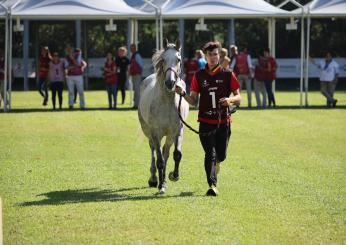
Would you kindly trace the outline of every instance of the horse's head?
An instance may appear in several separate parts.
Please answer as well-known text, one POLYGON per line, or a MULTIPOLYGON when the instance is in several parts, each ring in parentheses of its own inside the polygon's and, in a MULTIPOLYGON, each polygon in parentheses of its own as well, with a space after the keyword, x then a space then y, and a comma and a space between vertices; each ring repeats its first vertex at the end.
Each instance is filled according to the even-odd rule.
POLYGON ((153 56, 153 62, 157 73, 164 81, 165 86, 168 90, 174 92, 176 83, 178 81, 181 70, 181 59, 180 48, 181 50, 180 40, 176 40, 175 44, 171 43, 168 43, 167 38, 164 43, 164 50, 157 53, 153 56))

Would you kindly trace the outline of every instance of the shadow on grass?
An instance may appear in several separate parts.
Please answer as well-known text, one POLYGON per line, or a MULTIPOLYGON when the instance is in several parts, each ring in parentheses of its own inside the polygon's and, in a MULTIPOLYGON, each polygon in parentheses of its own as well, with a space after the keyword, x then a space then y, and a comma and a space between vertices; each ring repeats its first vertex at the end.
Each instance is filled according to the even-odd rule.
POLYGON ((156 199, 179 198, 183 198, 195 196, 193 192, 182 192, 178 195, 160 194, 146 194, 148 195, 132 193, 126 194, 123 192, 133 191, 137 191, 147 189, 150 187, 134 187, 132 188, 123 188, 115 190, 99 190, 95 188, 85 189, 68 190, 60 191, 54 191, 37 195, 47 197, 42 200, 19 203, 18 206, 30 206, 53 205, 60 205, 77 203, 96 202, 106 202, 129 201, 143 201, 156 199))
MULTIPOLYGON (((64 108, 62 109, 58 109, 54 110, 49 108, 15 108, 11 109, 10 113, 31 113, 44 112, 51 113, 68 112, 85 111, 107 111, 111 112, 124 111, 137 111, 137 109, 131 108, 124 108, 110 109, 102 107, 89 108, 85 108, 82 110, 79 108, 77 107, 73 109, 64 108)), ((0 111, 0 112, 0 113, 4 111, 0 111)))

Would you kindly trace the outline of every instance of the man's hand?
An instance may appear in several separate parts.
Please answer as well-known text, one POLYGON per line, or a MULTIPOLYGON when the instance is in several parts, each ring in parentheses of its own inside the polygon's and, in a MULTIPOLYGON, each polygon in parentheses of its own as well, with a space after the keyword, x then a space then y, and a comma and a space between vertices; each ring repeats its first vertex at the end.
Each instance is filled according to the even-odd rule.
POLYGON ((175 92, 180 95, 182 95, 187 94, 185 92, 181 87, 177 86, 175 88, 175 92))
POLYGON ((223 99, 222 97, 219 101, 219 104, 223 106, 228 106, 232 104, 233 104, 233 100, 231 98, 224 97, 223 99))

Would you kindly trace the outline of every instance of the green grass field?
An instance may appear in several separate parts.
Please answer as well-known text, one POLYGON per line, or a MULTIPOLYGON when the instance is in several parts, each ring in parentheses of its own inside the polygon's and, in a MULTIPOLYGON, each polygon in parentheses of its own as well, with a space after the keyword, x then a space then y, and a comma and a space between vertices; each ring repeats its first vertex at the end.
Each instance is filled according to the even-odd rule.
MULTIPOLYGON (((277 92, 278 109, 258 110, 241 109, 235 114, 227 160, 222 165, 219 181, 220 197, 205 197, 207 187, 203 164, 203 153, 198 137, 189 131, 185 131, 181 169, 181 179, 175 183, 169 181, 166 195, 154 195, 158 190, 147 187, 150 159, 148 143, 141 131, 135 110, 126 110, 127 104, 117 111, 102 110, 107 106, 106 93, 100 92, 86 92, 87 110, 51 112, 50 107, 44 108, 37 92, 13 92, 13 113, 0 113, 0 195, 3 201, 3 218, 4 244, 346 244, 346 92, 336 93, 340 106, 335 109, 324 109, 325 102, 319 92, 309 93, 310 109, 299 108, 299 93, 277 92)), ((191 110, 188 122, 197 128, 197 111, 191 110)), ((167 172, 173 168, 172 156, 168 164, 167 172)), ((68 97, 64 94, 64 107, 68 97)), ((244 94, 243 105, 247 105, 244 94)))

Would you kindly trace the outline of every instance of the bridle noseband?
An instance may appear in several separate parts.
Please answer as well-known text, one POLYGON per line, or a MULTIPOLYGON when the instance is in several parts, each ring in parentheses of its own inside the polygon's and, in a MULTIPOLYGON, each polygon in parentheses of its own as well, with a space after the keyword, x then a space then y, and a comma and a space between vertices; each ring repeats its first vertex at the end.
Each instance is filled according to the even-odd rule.
POLYGON ((164 73, 164 76, 166 76, 167 72, 171 70, 171 72, 172 70, 175 75, 177 79, 179 77, 178 72, 172 67, 170 67, 166 69, 164 73))

